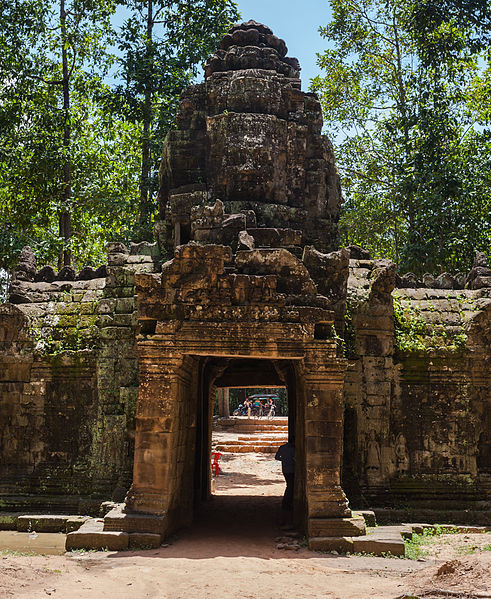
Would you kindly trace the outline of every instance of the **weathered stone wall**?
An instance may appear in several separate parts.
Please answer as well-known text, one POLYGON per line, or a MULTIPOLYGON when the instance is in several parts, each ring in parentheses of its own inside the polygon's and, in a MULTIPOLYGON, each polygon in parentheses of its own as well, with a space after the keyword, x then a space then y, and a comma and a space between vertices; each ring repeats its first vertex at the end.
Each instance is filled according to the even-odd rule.
MULTIPOLYGON (((212 414, 210 398, 214 399, 215 381, 230 367, 248 360, 256 361, 249 378, 250 384, 260 384, 257 377, 264 374, 264 362, 276 369, 275 377, 282 375, 288 387, 295 418, 290 418, 290 432, 297 435, 298 483, 296 491, 297 519, 311 537, 324 537, 335 531, 357 535, 362 530, 348 518, 351 514, 339 481, 342 439, 342 387, 346 360, 338 357, 330 299, 317 294, 317 288, 304 263, 284 248, 266 248, 237 251, 234 256, 230 246, 190 243, 176 248, 173 259, 163 265, 161 274, 137 274, 138 314, 143 334, 138 337, 140 384, 138 403, 135 459, 133 484, 126 498, 125 517, 109 514, 106 520, 111 530, 118 526, 128 530, 141 525, 136 513, 152 514, 164 534, 192 518, 192 497, 196 503, 209 495, 209 454, 212 414)), ((343 262, 333 260, 331 270, 336 262, 343 271, 343 262)), ((326 274, 319 263, 318 271, 326 274)))
POLYGON ((374 294, 375 278, 384 276, 380 268, 391 270, 386 261, 350 260, 347 339, 349 363, 345 386, 345 447, 343 475, 348 494, 356 503, 446 509, 482 508, 490 500, 489 417, 491 362, 489 331, 491 324, 491 288, 482 286, 478 289, 442 288, 394 288, 395 278, 385 286, 384 293, 374 294))
POLYGON ((136 320, 134 273, 154 270, 156 244, 134 245, 131 255, 122 244, 111 244, 109 248, 109 265, 98 272, 85 268, 77 277, 70 268, 56 274, 49 266, 37 271, 32 255, 25 251, 11 287, 10 302, 0 307, 0 493, 0 509, 48 509, 52 511, 84 511, 97 509, 103 499, 122 500, 131 482, 138 378, 135 342, 136 320))
POLYGON ((356 534, 357 523, 343 520, 350 512, 339 480, 344 428, 343 486, 354 503, 462 508, 483 506, 490 496, 490 421, 491 271, 480 253, 470 273, 398 277, 390 260, 374 260, 357 246, 338 250, 339 183, 330 142, 321 134, 322 118, 318 98, 300 90, 298 60, 286 57, 286 45, 265 26, 251 21, 232 28, 207 64, 205 82, 183 91, 175 130, 168 133, 161 166, 160 221, 154 227, 159 246, 172 257, 161 266, 157 244, 108 244, 108 265, 95 271, 88 266, 76 275, 71 268, 38 268, 31 251, 24 249, 10 292, 10 303, 0 306, 0 508, 87 511, 106 499, 125 500, 127 511, 105 519, 106 530, 140 530, 143 521, 134 513, 143 511, 161 534, 191 519, 193 503, 208 494, 211 403, 216 383, 225 371, 230 378, 255 374, 258 387, 273 370, 289 390, 289 430, 297 435, 298 472, 295 495, 297 513, 311 538, 356 534))

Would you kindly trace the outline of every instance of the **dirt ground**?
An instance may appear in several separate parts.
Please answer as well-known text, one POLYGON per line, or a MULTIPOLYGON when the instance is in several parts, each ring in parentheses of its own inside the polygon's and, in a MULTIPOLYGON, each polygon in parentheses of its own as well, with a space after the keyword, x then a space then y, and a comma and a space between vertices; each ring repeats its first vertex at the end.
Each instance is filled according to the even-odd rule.
POLYGON ((462 554, 459 543, 465 535, 452 535, 455 545, 442 543, 443 554, 426 556, 423 561, 362 556, 342 556, 309 552, 303 545, 297 551, 278 549, 279 538, 284 534, 279 528, 280 499, 284 486, 279 463, 270 455, 241 454, 224 456, 213 500, 207 503, 192 527, 181 532, 158 550, 122 552, 90 552, 61 556, 18 556, 5 554, 0 557, 0 597, 41 599, 50 596, 61 599, 105 599, 113 597, 120 599, 229 599, 235 597, 243 599, 290 599, 319 598, 342 599, 395 599, 411 592, 423 593, 438 588, 486 593, 491 578, 489 550, 470 555, 462 554))

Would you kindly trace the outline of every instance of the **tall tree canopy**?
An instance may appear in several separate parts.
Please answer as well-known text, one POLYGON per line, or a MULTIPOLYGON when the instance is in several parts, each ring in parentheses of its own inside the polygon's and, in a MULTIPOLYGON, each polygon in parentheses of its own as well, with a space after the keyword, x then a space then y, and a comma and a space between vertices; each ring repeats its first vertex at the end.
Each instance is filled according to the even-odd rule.
POLYGON ((125 5, 131 15, 125 22, 119 36, 119 60, 121 81, 109 99, 112 107, 130 122, 138 124, 141 128, 140 146, 141 158, 139 190, 139 217, 135 234, 142 239, 151 237, 151 218, 156 209, 155 193, 157 185, 158 161, 161 154, 163 140, 167 131, 173 124, 180 92, 197 73, 197 68, 215 49, 219 40, 230 26, 239 16, 235 2, 228 0, 127 0, 125 5))
POLYGON ((161 0, 123 0, 118 7, 127 18, 122 28, 114 28, 116 0, 17 0, 0 4, 0 268, 12 269, 22 245, 31 244, 42 262, 74 265, 97 264, 104 260, 105 243, 110 239, 137 240, 148 237, 154 210, 152 196, 157 162, 165 131, 173 125, 178 96, 183 86, 189 83, 223 31, 238 17, 235 3, 227 0, 208 0, 172 2, 161 0))
POLYGON ((109 58, 105 50, 110 29, 109 18, 114 9, 113 0, 58 0, 51 2, 36 0, 19 0, 15 2, 3 4, 0 18, 5 27, 0 46, 2 72, 0 104, 1 118, 5 125, 1 135, 2 179, 2 206, 8 210, 18 240, 34 230, 36 224, 48 230, 56 219, 58 231, 55 235, 59 265, 71 263, 72 219, 79 206, 75 193, 80 181, 77 177, 77 156, 83 143, 80 135, 92 118, 86 109, 107 68, 109 58))
POLYGON ((376 255, 388 255, 394 258, 402 269, 416 272, 467 268, 476 249, 488 250, 490 240, 491 186, 488 83, 489 71, 486 39, 490 33, 488 7, 474 0, 448 1, 446 11, 437 0, 332 0, 333 20, 320 32, 333 46, 319 57, 319 64, 326 74, 313 79, 312 86, 320 95, 329 134, 334 138, 346 196, 342 227, 345 242, 362 244, 376 255))

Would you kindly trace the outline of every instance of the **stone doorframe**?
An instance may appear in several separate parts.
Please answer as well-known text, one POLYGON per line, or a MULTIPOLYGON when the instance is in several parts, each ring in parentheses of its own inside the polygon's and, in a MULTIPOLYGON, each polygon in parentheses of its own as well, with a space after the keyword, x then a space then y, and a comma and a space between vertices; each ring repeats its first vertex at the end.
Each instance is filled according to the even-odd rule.
MULTIPOLYGON (((346 360, 336 357, 335 339, 314 340, 314 327, 300 323, 159 321, 151 334, 139 336, 138 342, 140 386, 137 406, 134 471, 133 482, 126 499, 124 531, 140 530, 145 522, 153 520, 152 531, 158 530, 163 536, 192 520, 194 497, 194 462, 196 450, 196 431, 200 377, 203 371, 199 363, 204 358, 251 358, 288 361, 295 366, 297 403, 296 444, 300 463, 296 467, 304 472, 300 491, 305 503, 303 523, 309 538, 349 536, 363 533, 358 522, 354 524, 340 480, 343 434, 343 385, 346 360)), ((108 522, 107 530, 116 529, 108 522)))

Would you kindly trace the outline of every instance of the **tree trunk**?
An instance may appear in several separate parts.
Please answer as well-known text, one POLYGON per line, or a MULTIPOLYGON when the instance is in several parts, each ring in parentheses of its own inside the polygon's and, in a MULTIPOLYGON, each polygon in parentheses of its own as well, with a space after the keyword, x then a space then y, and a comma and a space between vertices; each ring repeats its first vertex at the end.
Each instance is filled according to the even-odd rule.
POLYGON ((62 56, 62 75, 64 124, 63 139, 64 156, 63 175, 63 191, 62 195, 63 205, 59 214, 59 234, 64 240, 64 249, 60 251, 58 262, 58 267, 69 266, 71 262, 71 252, 67 247, 71 237, 71 215, 70 210, 71 188, 71 159, 70 152, 71 136, 70 117, 69 113, 70 105, 69 82, 70 74, 68 68, 68 61, 66 43, 66 21, 65 0, 60 0, 60 14, 61 34, 62 56))
POLYGON ((224 418, 230 418, 229 395, 229 388, 220 388, 218 391, 218 411, 219 417, 224 418))
MULTIPOLYGON (((152 91, 150 82, 147 80, 145 87, 143 113, 142 155, 141 162, 140 203, 140 211, 139 220, 140 228, 144 230, 147 226, 150 213, 150 202, 151 194, 150 185, 151 163, 150 137, 152 114, 152 91)), ((153 38, 153 0, 147 0, 147 20, 146 45, 147 59, 150 60, 151 49, 153 38)))
MULTIPOLYGON (((399 37, 399 32, 395 13, 394 12, 392 21, 394 37, 396 57, 396 61, 395 72, 399 94, 396 100, 403 123, 404 151, 405 165, 410 161, 411 153, 408 120, 408 109, 405 84, 403 78, 403 73, 402 58, 399 37)), ((407 209, 408 219, 408 236, 410 244, 414 243, 415 239, 415 212, 413 192, 408 194, 406 190, 403 199, 402 206, 399 206, 399 210, 407 209)), ((396 245, 396 255, 398 255, 398 250, 396 245)), ((397 258, 397 267, 398 265, 398 256, 397 258)))
POLYGON ((224 411, 223 415, 225 418, 229 418, 230 416, 229 394, 229 388, 227 387, 223 389, 223 405, 224 411))

